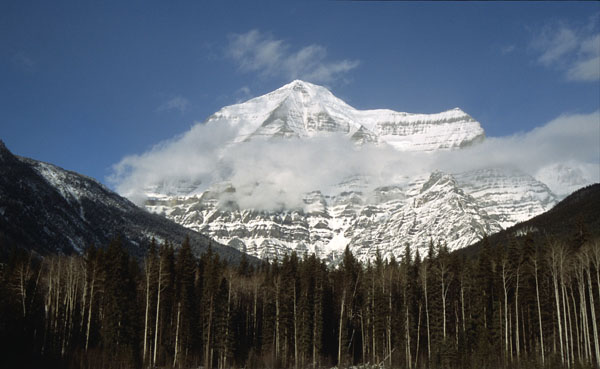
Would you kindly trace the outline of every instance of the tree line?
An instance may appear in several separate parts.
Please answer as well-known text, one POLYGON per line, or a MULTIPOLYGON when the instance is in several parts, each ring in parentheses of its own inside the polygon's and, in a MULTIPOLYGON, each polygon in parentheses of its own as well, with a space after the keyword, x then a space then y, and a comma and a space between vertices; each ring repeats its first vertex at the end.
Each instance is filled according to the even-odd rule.
POLYGON ((526 238, 491 247, 484 239, 482 250, 475 256, 449 252, 444 243, 431 243, 425 256, 406 245, 402 260, 384 260, 380 255, 363 265, 346 249, 338 266, 329 266, 313 255, 292 255, 258 265, 243 260, 231 266, 210 250, 196 259, 187 240, 176 251, 170 243, 150 243, 144 260, 132 259, 118 238, 104 248, 88 247, 83 255, 53 255, 44 257, 16 249, 0 266, 0 367, 129 368, 325 368, 358 365, 393 368, 600 368, 598 317, 600 313, 600 241, 583 239, 573 242, 550 240, 539 242, 526 238))

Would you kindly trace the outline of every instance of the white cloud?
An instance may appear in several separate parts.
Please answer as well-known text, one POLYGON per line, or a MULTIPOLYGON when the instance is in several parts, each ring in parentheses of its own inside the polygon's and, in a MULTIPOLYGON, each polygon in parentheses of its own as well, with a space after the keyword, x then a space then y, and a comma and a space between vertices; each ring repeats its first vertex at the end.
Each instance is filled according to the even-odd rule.
POLYGON ((552 24, 543 29, 532 41, 532 47, 539 53, 538 62, 547 67, 554 68, 565 72, 567 79, 573 81, 596 81, 600 80, 600 34, 594 21, 590 26, 578 28, 569 26, 563 23, 558 23, 552 24))
POLYGON ((282 76, 288 79, 302 79, 317 83, 331 83, 359 65, 357 60, 327 61, 327 51, 325 47, 315 44, 304 47, 298 50, 293 50, 291 46, 282 40, 277 40, 272 37, 257 30, 252 30, 246 33, 232 35, 226 50, 226 55, 235 61, 243 72, 257 72, 269 76, 282 76))
POLYGON ((600 80, 600 32, 585 39, 581 44, 578 52, 580 56, 570 68, 568 71, 568 78, 572 80, 589 81, 596 81, 600 80))
POLYGON ((113 172, 108 178, 108 182, 114 184, 118 192, 138 203, 144 199, 144 191, 159 187, 168 192, 171 186, 186 183, 204 186, 208 183, 216 180, 220 174, 219 158, 225 144, 234 137, 232 131, 224 125, 208 127, 202 124, 197 123, 189 131, 182 135, 155 145, 152 149, 142 154, 126 156, 112 168, 113 172))
POLYGON ((512 53, 516 48, 514 44, 510 44, 505 46, 500 49, 501 54, 506 55, 512 53))
POLYGON ((296 139, 245 142, 233 145, 231 141, 238 134, 227 125, 197 124, 181 136, 159 144, 146 153, 126 157, 114 166, 109 182, 115 185, 118 192, 140 204, 144 199, 144 193, 159 188, 161 193, 169 193, 170 189, 186 184, 189 191, 197 193, 206 189, 212 184, 227 181, 237 189, 231 196, 242 208, 272 209, 301 207, 304 194, 317 189, 325 191, 351 176, 360 175, 369 177, 371 187, 399 183, 407 176, 429 173, 434 170, 455 173, 491 167, 515 167, 539 178, 547 176, 549 169, 559 164, 566 165, 577 172, 583 184, 600 181, 600 111, 591 114, 563 115, 532 131, 505 137, 488 138, 481 144, 460 150, 432 153, 413 153, 399 152, 389 147, 356 146, 344 137, 334 136, 302 140, 296 139))
MULTIPOLYGON (((521 133, 510 136, 485 139, 483 144, 466 149, 454 152, 441 158, 440 164, 451 170, 469 170, 477 167, 496 166, 513 166, 533 175, 543 168, 556 163, 567 162, 593 164, 600 170, 600 110, 589 114, 582 114, 562 115, 542 126, 525 133, 521 133)), ((588 173, 596 181, 600 180, 600 173, 588 173)))
POLYGON ((187 109, 190 103, 188 99, 184 97, 180 96, 176 96, 161 104, 155 111, 170 111, 175 110, 181 112, 179 113, 184 113, 187 109))
POLYGON ((546 65, 550 65, 558 62, 566 55, 576 50, 579 43, 578 37, 576 36, 574 31, 562 25, 558 30, 551 30, 547 29, 540 37, 539 41, 539 46, 542 52, 539 58, 540 62, 546 65))
POLYGON ((241 103, 253 97, 253 96, 249 87, 248 86, 244 86, 240 88, 235 92, 236 99, 236 103, 241 103))
POLYGON ((14 65, 26 71, 31 71, 35 68, 35 64, 34 60, 22 52, 17 52, 12 56, 11 60, 14 65))

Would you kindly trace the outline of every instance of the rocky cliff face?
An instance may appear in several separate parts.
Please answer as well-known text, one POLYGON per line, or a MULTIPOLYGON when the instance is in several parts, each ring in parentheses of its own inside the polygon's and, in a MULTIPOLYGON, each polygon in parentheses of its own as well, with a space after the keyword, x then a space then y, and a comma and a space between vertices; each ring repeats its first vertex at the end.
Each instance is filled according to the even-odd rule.
POLYGON ((427 177, 416 178, 407 184, 380 187, 368 192, 361 191, 360 178, 354 182, 354 188, 348 189, 347 184, 340 185, 341 191, 332 196, 315 191, 305 195, 305 207, 300 210, 260 211, 240 208, 234 201, 222 202, 236 189, 226 185, 216 186, 199 196, 155 197, 147 202, 147 208, 179 223, 256 257, 273 259, 293 250, 300 254, 313 252, 322 258, 335 261, 347 245, 362 260, 372 259, 378 250, 385 257, 401 257, 406 242, 422 253, 426 252, 429 242, 446 241, 450 249, 456 249, 470 245, 487 234, 492 234, 517 221, 549 210, 557 200, 544 185, 525 174, 495 170, 483 178, 481 172, 462 173, 456 176, 436 171, 427 177))

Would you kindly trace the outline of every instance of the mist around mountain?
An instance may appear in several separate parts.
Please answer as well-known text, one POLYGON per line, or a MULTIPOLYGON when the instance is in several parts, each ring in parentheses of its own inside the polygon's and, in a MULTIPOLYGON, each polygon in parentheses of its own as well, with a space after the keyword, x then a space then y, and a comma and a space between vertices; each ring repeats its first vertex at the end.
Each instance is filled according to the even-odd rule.
POLYGON ((120 193, 141 203, 152 193, 183 195, 202 192, 214 184, 226 181, 241 189, 236 198, 244 207, 258 206, 262 209, 276 209, 282 207, 301 207, 303 194, 315 190, 324 190, 354 176, 370 176, 373 187, 391 184, 400 177, 431 173, 436 170, 451 173, 498 167, 516 168, 538 179, 549 177, 545 173, 558 164, 565 170, 572 169, 578 176, 559 176, 549 181, 550 189, 561 197, 571 193, 563 188, 567 179, 570 186, 581 186, 598 181, 600 174, 596 169, 598 154, 597 142, 598 130, 597 113, 563 115, 529 132, 521 132, 508 137, 486 137, 480 123, 459 108, 451 108, 446 112, 427 114, 397 112, 385 109, 357 110, 336 97, 324 87, 296 80, 272 92, 235 105, 225 107, 180 136, 159 143, 146 153, 128 156, 114 166, 114 171, 110 179, 120 193))
POLYGON ((115 165, 111 180, 121 194, 149 210, 256 257, 277 258, 292 251, 315 253, 321 258, 338 261, 346 245, 363 261, 373 259, 378 250, 386 257, 399 257, 406 242, 423 252, 431 240, 445 240, 451 250, 467 246, 484 237, 548 210, 572 190, 600 180, 597 138, 600 134, 597 113, 562 116, 532 131, 507 137, 486 137, 481 123, 457 107, 435 114, 405 113, 383 109, 357 110, 336 97, 326 88, 302 81, 294 81, 274 91, 220 110, 179 137, 160 143, 148 152, 127 157, 115 165))

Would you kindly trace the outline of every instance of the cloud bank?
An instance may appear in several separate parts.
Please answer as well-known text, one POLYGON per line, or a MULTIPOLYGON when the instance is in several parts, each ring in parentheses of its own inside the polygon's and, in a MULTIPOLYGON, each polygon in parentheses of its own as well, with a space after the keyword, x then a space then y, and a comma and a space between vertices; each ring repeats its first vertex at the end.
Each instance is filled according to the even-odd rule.
POLYGON ((294 50, 291 45, 282 40, 278 40, 257 30, 252 30, 246 33, 231 35, 226 50, 226 56, 236 62, 240 70, 246 72, 258 72, 266 76, 280 76, 290 80, 301 79, 317 83, 331 83, 359 65, 359 61, 353 60, 328 61, 327 56, 327 49, 320 45, 314 44, 306 46, 298 50, 294 50))
MULTIPOLYGON (((243 208, 267 209, 302 208, 304 194, 316 190, 328 191, 341 182, 353 176, 366 176, 370 187, 403 183, 407 178, 437 170, 454 173, 492 167, 511 167, 520 169, 534 176, 548 178, 548 174, 561 165, 577 173, 585 184, 600 182, 600 111, 588 114, 563 115, 534 130, 505 137, 488 138, 482 143, 465 149, 432 153, 415 153, 399 152, 387 146, 356 146, 343 136, 331 136, 309 139, 293 139, 231 143, 237 132, 227 125, 197 124, 183 135, 157 145, 146 153, 125 157, 113 167, 113 173, 109 179, 118 192, 138 203, 142 203, 147 193, 156 191, 169 194, 199 194, 213 184, 225 182, 232 184, 237 190, 231 197, 243 208)), ((563 189, 558 182, 551 189, 563 189)))
POLYGON ((567 80, 576 81, 592 82, 600 80, 600 32, 598 29, 598 20, 600 16, 595 15, 588 26, 576 28, 562 23, 556 23, 549 25, 533 38, 532 45, 533 49, 539 53, 538 62, 547 67, 553 68, 564 71, 567 80))

